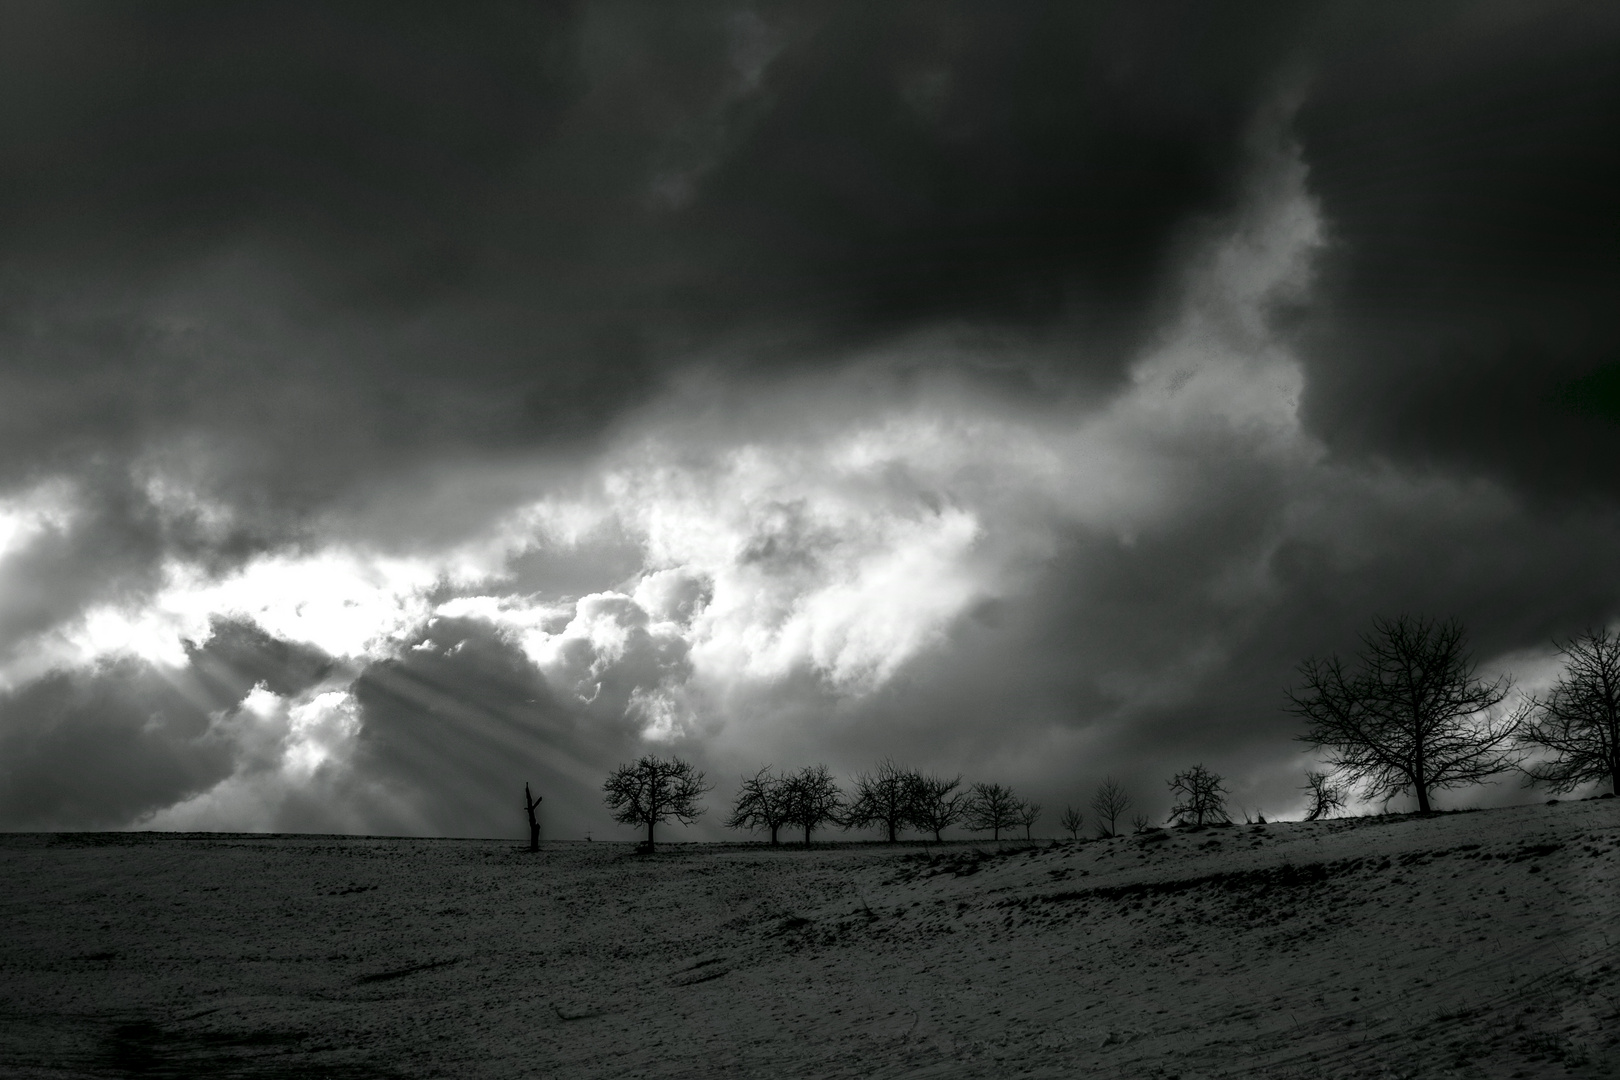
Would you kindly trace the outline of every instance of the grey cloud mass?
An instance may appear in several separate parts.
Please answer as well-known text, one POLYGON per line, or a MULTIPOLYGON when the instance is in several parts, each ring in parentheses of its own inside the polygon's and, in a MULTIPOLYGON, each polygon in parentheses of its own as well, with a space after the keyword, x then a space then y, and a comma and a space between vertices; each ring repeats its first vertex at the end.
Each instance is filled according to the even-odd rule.
MULTIPOLYGON (((1281 697, 1305 656, 1352 650, 1375 614, 1463 618, 1482 662, 1546 679, 1552 639, 1620 618, 1620 279, 1613 193, 1620 188, 1620 17, 1611 3, 1533 5, 630 3, 443 5, 17 4, 0 9, 0 828, 257 828, 516 836, 515 790, 534 781, 555 836, 613 835, 596 790, 609 767, 650 748, 693 756, 729 796, 737 773, 824 761, 846 777, 884 755, 1019 787, 1058 811, 1113 773, 1157 814, 1165 776, 1203 760, 1251 807, 1287 813, 1307 765, 1281 697)), ((1529 798, 1511 783, 1454 797, 1464 802, 1529 798)))

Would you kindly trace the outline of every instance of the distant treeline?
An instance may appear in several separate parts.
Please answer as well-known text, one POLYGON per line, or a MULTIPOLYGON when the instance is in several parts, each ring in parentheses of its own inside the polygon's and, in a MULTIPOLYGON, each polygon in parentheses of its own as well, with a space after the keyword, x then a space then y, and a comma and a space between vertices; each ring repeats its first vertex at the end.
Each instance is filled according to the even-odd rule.
MULTIPOLYGON (((1620 639, 1604 627, 1556 644, 1566 663, 1561 677, 1545 695, 1523 695, 1509 708, 1514 679, 1505 673, 1489 681, 1479 678, 1460 622, 1406 617, 1375 620, 1352 664, 1333 656, 1309 659, 1300 666, 1301 683, 1286 692, 1286 708, 1307 723, 1299 738, 1312 751, 1326 751, 1326 771, 1306 771, 1307 821, 1330 816, 1346 807, 1352 787, 1367 801, 1415 794, 1420 812, 1429 812, 1432 792, 1473 784, 1514 772, 1557 793, 1620 776, 1620 639)), ((907 830, 939 838, 952 825, 999 838, 1018 829, 1028 840, 1043 808, 1003 785, 932 775, 884 759, 844 791, 825 764, 778 772, 768 765, 742 781, 725 823, 730 828, 766 833, 775 846, 783 829, 800 831, 806 845, 819 827, 882 828, 891 843, 907 830)), ((650 755, 618 767, 604 782, 605 801, 620 823, 646 828, 645 849, 652 850, 657 825, 673 820, 689 824, 705 811, 699 800, 714 786, 687 761, 650 755)), ((1223 778, 1199 763, 1167 780, 1174 801, 1168 822, 1200 825, 1230 821, 1223 778)), ((1113 836, 1134 800, 1112 776, 1097 789, 1088 804, 1097 836, 1113 836)), ((1087 821, 1081 809, 1067 805, 1058 823, 1077 840, 1087 821)), ((1137 832, 1150 827, 1150 819, 1137 813, 1130 822, 1137 832)))

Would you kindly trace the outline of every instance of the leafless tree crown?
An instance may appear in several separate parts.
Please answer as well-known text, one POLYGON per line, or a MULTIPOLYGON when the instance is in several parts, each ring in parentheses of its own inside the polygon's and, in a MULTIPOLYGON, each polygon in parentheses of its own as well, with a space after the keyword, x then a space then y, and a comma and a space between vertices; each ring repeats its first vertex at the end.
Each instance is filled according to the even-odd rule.
POLYGON ((1066 806, 1065 810, 1060 819, 1060 825, 1069 835, 1071 839, 1077 839, 1084 822, 1083 812, 1071 806, 1066 806))
POLYGON ((999 831, 1021 825, 1024 806, 1011 789, 999 784, 975 783, 970 791, 965 807, 964 822, 967 828, 974 831, 991 831, 994 839, 999 840, 999 831))
POLYGON ((778 844, 778 832, 782 826, 790 822, 784 778, 773 773, 770 766, 765 766, 752 778, 744 778, 733 805, 732 811, 725 823, 728 828, 754 830, 759 828, 769 832, 771 845, 778 844))
POLYGON ((1330 764, 1351 782, 1364 784, 1364 797, 1387 799, 1410 791, 1416 794, 1420 811, 1429 811, 1432 791, 1480 782, 1516 768, 1519 755, 1514 750, 1524 711, 1502 716, 1493 715, 1512 685, 1507 674, 1487 683, 1479 679, 1460 624, 1404 616, 1396 619, 1376 619, 1352 672, 1335 656, 1301 664, 1302 686, 1287 693, 1288 709, 1308 722, 1308 731, 1298 738, 1315 748, 1331 750, 1330 764))
POLYGON ((689 824, 705 811, 698 801, 712 786, 706 783, 703 773, 687 762, 678 758, 664 759, 648 754, 633 764, 620 765, 604 782, 604 800, 618 823, 647 826, 647 847, 654 845, 654 826, 672 819, 689 824))
POLYGON ((805 843, 809 845, 812 831, 824 823, 838 823, 844 795, 826 765, 808 766, 784 778, 783 785, 787 821, 803 829, 805 843))
POLYGON ((1024 828, 1026 841, 1032 839, 1032 832, 1033 826, 1040 816, 1042 811, 1042 805, 1037 802, 1021 801, 1017 813, 1017 824, 1024 828))
POLYGON ((941 831, 962 820, 968 793, 959 790, 961 779, 960 775, 948 779, 932 776, 919 775, 914 777, 912 820, 918 829, 932 832, 936 841, 941 840, 941 831))
POLYGON ((1565 658, 1564 672, 1545 697, 1533 698, 1522 736, 1525 746, 1551 753, 1526 771, 1530 782, 1547 784, 1553 793, 1563 793, 1589 782, 1607 780, 1612 790, 1620 795, 1620 637, 1603 628, 1588 631, 1570 642, 1556 643, 1565 658))
POLYGON ((1098 815, 1098 833, 1104 837, 1115 835, 1117 819, 1132 805, 1132 801, 1120 783, 1112 777, 1107 777, 1090 802, 1091 809, 1098 815))
POLYGON ((1171 820, 1199 825, 1229 821, 1224 797, 1227 792, 1222 783, 1222 778, 1200 764, 1174 776, 1168 781, 1172 794, 1177 800, 1170 813, 1171 820))
POLYGON ((914 804, 917 774, 896 764, 891 759, 884 759, 875 769, 856 777, 854 797, 842 819, 846 827, 859 829, 879 824, 886 829, 888 841, 894 842, 899 831, 915 824, 914 804))
POLYGON ((1309 795, 1311 802, 1305 820, 1312 821, 1333 816, 1335 812, 1344 808, 1346 804, 1346 798, 1342 787, 1331 780, 1330 773, 1309 770, 1306 774, 1307 783, 1304 789, 1309 795))

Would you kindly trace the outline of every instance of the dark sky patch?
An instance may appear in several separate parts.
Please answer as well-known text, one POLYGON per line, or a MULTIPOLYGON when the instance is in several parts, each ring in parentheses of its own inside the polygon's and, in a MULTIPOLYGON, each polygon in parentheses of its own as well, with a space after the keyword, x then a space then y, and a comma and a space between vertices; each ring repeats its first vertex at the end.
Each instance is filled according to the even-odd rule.
POLYGON ((1615 62, 1620 21, 1610 4, 1566 3, 1529 7, 1510 5, 1423 5, 1371 21, 1341 11, 1321 24, 1318 56, 1296 127, 1337 249, 1326 262, 1327 293, 1320 333, 1311 343, 1307 417, 1332 444, 1356 453, 1391 454, 1418 464, 1486 472, 1538 498, 1616 497, 1617 427, 1599 402, 1606 375, 1620 360, 1620 225, 1611 194, 1620 184, 1620 149, 1612 135, 1620 121, 1620 68, 1615 62))

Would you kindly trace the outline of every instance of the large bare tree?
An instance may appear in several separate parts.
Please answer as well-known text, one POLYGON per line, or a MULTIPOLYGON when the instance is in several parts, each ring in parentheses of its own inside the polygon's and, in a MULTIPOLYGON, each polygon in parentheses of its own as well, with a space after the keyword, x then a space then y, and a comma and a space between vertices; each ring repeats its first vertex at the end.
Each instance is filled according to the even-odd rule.
POLYGON ((734 801, 732 811, 725 823, 728 828, 753 830, 763 829, 768 830, 772 846, 778 845, 778 830, 789 821, 785 778, 772 773, 770 766, 765 766, 752 778, 745 777, 734 801))
POLYGON ((654 844, 654 829, 657 824, 673 819, 688 825, 705 811, 698 801, 711 787, 700 770, 678 758, 664 759, 648 754, 633 764, 620 765, 604 782, 604 801, 613 812, 615 821, 632 825, 646 825, 647 831, 646 848, 652 851, 654 844))
POLYGON ((787 776, 783 779, 783 791, 787 821, 802 828, 806 846, 810 843, 812 830, 825 822, 837 823, 843 804, 842 792, 826 765, 813 765, 787 776))
POLYGON ((1132 801, 1120 783, 1112 777, 1108 777, 1099 788, 1089 804, 1099 817, 1098 826, 1099 835, 1106 837, 1115 835, 1117 818, 1132 806, 1132 801))
POLYGON ((895 842, 899 830, 915 825, 915 801, 918 776, 914 771, 904 768, 885 758, 871 772, 859 774, 856 779, 854 798, 841 819, 846 828, 863 828, 879 824, 885 828, 889 842, 895 842))
POLYGON ((1612 791, 1620 796, 1620 637, 1601 627, 1557 646, 1565 658, 1564 673, 1544 697, 1533 698, 1529 717, 1522 734, 1525 745, 1551 751, 1551 755, 1526 770, 1531 782, 1546 783, 1554 793, 1566 792, 1588 782, 1608 780, 1612 791))
POLYGON ((1331 750, 1330 762, 1349 782, 1363 784, 1363 797, 1388 799, 1408 792, 1415 792, 1420 812, 1429 812, 1431 792, 1483 781, 1517 767, 1516 741, 1524 711, 1496 714, 1513 683, 1506 673, 1487 683, 1479 678, 1460 623, 1404 616, 1396 619, 1376 618, 1352 671, 1335 656, 1301 664, 1302 686, 1287 692, 1288 710, 1308 721, 1309 729, 1299 738, 1314 748, 1331 750))
POLYGON ((995 840, 999 841, 999 832, 1004 829, 1010 829, 1022 823, 1023 804, 1009 787, 998 784, 976 783, 972 787, 965 804, 964 821, 967 828, 974 831, 991 831, 995 840))
POLYGON ((1177 800, 1170 813, 1170 820, 1199 825, 1230 821, 1225 805, 1225 789, 1220 775, 1207 770, 1201 763, 1175 775, 1168 781, 1172 794, 1177 800))

